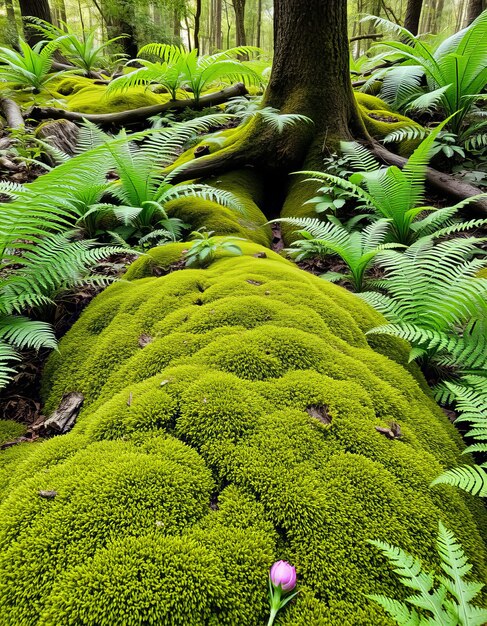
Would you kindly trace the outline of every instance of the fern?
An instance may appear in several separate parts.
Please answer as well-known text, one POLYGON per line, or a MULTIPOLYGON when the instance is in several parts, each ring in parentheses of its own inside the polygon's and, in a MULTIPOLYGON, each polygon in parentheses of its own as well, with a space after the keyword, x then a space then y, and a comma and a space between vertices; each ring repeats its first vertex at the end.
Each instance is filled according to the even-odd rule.
POLYGON ((372 264, 381 251, 391 248, 397 248, 401 244, 385 244, 384 240, 388 232, 389 224, 388 220, 379 220, 367 226, 361 231, 350 231, 335 218, 329 218, 328 222, 310 218, 282 218, 274 221, 281 222, 299 227, 299 233, 306 238, 293 242, 293 248, 287 251, 297 260, 301 260, 319 252, 323 254, 336 253, 346 264, 350 271, 350 273, 341 277, 350 280, 354 290, 358 292, 363 289, 366 271, 372 264))
POLYGON ((443 473, 431 483, 432 486, 440 484, 445 484, 457 487, 474 495, 482 497, 487 497, 487 472, 483 468, 487 467, 487 463, 480 465, 466 465, 450 469, 443 473))
POLYGON ((392 323, 371 329, 368 333, 385 333, 400 337, 410 342, 415 350, 413 357, 420 355, 440 364, 453 366, 459 369, 472 368, 483 368, 487 363, 487 337, 485 332, 487 316, 487 280, 475 276, 486 263, 471 256, 478 252, 475 238, 456 239, 435 244, 431 238, 423 238, 402 253, 387 249, 378 255, 378 260, 385 269, 386 275, 380 286, 389 295, 367 292, 358 294, 383 314, 392 323))
MULTIPOLYGON (((20 51, 18 52, 4 47, 0 47, 0 81, 9 82, 20 86, 33 88, 35 91, 39 91, 51 81, 58 77, 61 72, 51 73, 51 69, 53 61, 53 56, 60 45, 58 41, 52 41, 46 44, 44 41, 39 42, 32 47, 20 37, 18 44, 20 51)), ((63 71, 65 75, 74 72, 69 72, 63 71)))
POLYGON ((135 59, 142 67, 111 82, 108 88, 108 93, 127 89, 134 86, 147 85, 154 83, 163 85, 176 101, 179 89, 188 89, 194 94, 194 98, 198 101, 204 89, 212 84, 219 83, 224 79, 228 81, 241 81, 252 84, 259 84, 261 80, 260 76, 250 67, 244 65, 234 58, 238 56, 258 51, 258 49, 248 46, 237 47, 216 54, 198 56, 198 50, 187 52, 184 47, 165 44, 148 44, 139 51, 139 55, 159 56, 162 62, 153 62, 142 59, 135 59))
POLYGON ((401 626, 420 626, 428 624, 432 626, 482 626, 487 619, 487 611, 470 603, 478 595, 484 585, 480 583, 467 581, 465 577, 470 573, 472 567, 452 532, 446 529, 440 521, 437 542, 437 549, 442 569, 445 575, 436 575, 432 572, 425 572, 421 563, 418 559, 399 548, 380 541, 369 541, 386 556, 399 576, 402 583, 416 593, 407 597, 406 602, 416 608, 410 610, 407 604, 381 595, 368 595, 367 597, 381 605, 388 614, 401 626))
MULTIPOLYGON (((487 452, 487 435, 487 377, 467 375, 463 377, 459 383, 445 382, 436 389, 436 396, 439 401, 451 403, 455 402, 456 407, 460 414, 455 423, 468 422, 470 427, 465 436, 480 442, 469 446, 464 453, 475 452, 487 452)), ((446 484, 459 488, 481 497, 487 497, 487 473, 484 468, 487 468, 487 462, 480 465, 466 465, 448 470, 433 481, 431 485, 446 484)))
POLYGON ((485 70, 487 62, 487 11, 484 11, 470 26, 446 39, 436 47, 413 35, 405 29, 387 20, 371 16, 367 18, 373 20, 375 25, 393 32, 401 41, 382 42, 373 48, 386 49, 392 54, 398 55, 402 62, 401 66, 387 70, 383 83, 381 96, 393 106, 405 110, 412 108, 426 110, 433 108, 440 108, 449 116, 458 112, 456 116, 449 119, 449 126, 454 133, 459 134, 466 118, 487 83, 487 74, 485 70), (422 86, 421 81, 425 77, 426 87, 422 86))
POLYGON ((425 235, 433 235, 440 226, 451 226, 451 219, 465 203, 461 203, 445 209, 423 206, 427 165, 437 139, 448 119, 429 133, 410 157, 402 170, 395 166, 381 167, 366 148, 358 144, 346 142, 342 144, 342 150, 353 167, 358 171, 346 178, 323 172, 297 172, 318 181, 325 181, 343 189, 361 202, 361 208, 373 212, 380 219, 390 220, 391 241, 405 245, 409 245, 425 235), (426 212, 430 213, 427 217, 419 218, 426 212))
POLYGON ((28 17, 31 27, 35 28, 46 39, 55 42, 62 52, 65 57, 75 66, 83 70, 86 75, 95 70, 108 67, 112 62, 122 55, 117 54, 113 55, 108 55, 105 51, 117 41, 126 37, 124 35, 113 38, 99 45, 95 44, 96 38, 96 31, 83 32, 83 37, 79 38, 73 29, 67 23, 60 21, 61 26, 58 27, 44 20, 34 17, 28 17))

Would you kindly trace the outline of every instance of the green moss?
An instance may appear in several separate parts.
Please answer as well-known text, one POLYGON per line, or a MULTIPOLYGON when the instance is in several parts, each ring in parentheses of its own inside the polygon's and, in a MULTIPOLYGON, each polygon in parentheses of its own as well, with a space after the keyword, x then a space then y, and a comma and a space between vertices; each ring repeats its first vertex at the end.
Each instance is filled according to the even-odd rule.
POLYGON ((356 91, 354 94, 357 103, 362 110, 369 111, 375 111, 380 110, 385 111, 392 112, 392 110, 388 104, 384 101, 377 97, 363 92, 356 91))
POLYGON ((96 87, 93 80, 82 76, 78 76, 74 75, 65 77, 61 76, 59 80, 52 81, 51 85, 57 93, 63 96, 69 96, 77 93, 84 88, 91 88, 96 87))
POLYGON ((0 445, 5 443, 16 439, 24 435, 27 430, 26 426, 17 422, 10 420, 6 420, 0 419, 0 445))
POLYGON ((116 93, 106 94, 106 86, 94 84, 74 91, 72 95, 67 98, 68 110, 91 114, 101 114, 122 111, 164 103, 169 101, 170 97, 168 94, 156 94, 148 89, 138 87, 130 88, 122 93, 116 93))
POLYGON ((439 518, 457 534, 474 566, 473 576, 482 581, 487 574, 486 512, 467 495, 448 486, 430 488, 431 480, 445 469, 465 461, 460 436, 424 389, 424 380, 403 368, 404 355, 395 344, 380 346, 398 362, 370 348, 364 332, 383 319, 351 293, 303 272, 271 251, 247 242, 245 256, 218 259, 208 269, 176 271, 162 277, 132 278, 108 288, 90 304, 47 364, 45 386, 49 408, 55 406, 64 392, 78 390, 86 395, 85 405, 71 434, 37 445, 27 459, 9 463, 12 480, 0 510, 0 605, 4 626, 49 626, 53 623, 82 626, 221 624, 231 626, 260 626, 269 614, 266 596, 267 572, 273 561, 283 557, 297 566, 300 594, 284 611, 281 622, 287 626, 375 624, 393 626, 383 610, 363 599, 368 592, 404 597, 406 591, 367 539, 380 539, 401 546, 437 569, 435 538, 439 518), (403 437, 392 441, 376 430, 394 421, 400 425, 403 437), (51 501, 39 497, 38 491, 54 489, 58 494, 51 501), (250 250, 267 254, 257 259, 250 250))

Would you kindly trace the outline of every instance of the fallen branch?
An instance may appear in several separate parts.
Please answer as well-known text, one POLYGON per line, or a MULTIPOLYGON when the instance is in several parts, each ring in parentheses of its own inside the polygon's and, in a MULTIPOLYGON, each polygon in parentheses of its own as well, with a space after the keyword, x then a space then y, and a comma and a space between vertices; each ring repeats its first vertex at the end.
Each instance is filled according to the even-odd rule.
POLYGON ((349 39, 349 42, 353 42, 362 40, 366 40, 370 39, 375 40, 379 39, 383 37, 383 34, 378 33, 376 34, 366 34, 354 36, 349 39))
POLYGON ((72 392, 64 395, 59 406, 52 414, 42 425, 42 430, 49 433, 66 433, 73 427, 84 400, 83 394, 76 392, 72 392))
POLYGON ((9 127, 13 129, 18 129, 24 125, 24 121, 21 110, 18 104, 9 98, 0 98, 0 110, 5 118, 9 127))
MULTIPOLYGON (((473 196, 482 194, 482 190, 453 176, 428 167, 426 173, 426 180, 431 187, 442 194, 447 196, 459 202, 473 196)), ((387 165, 394 165, 403 168, 407 161, 407 159, 391 152, 377 142, 373 142, 371 146, 373 154, 387 165)), ((487 197, 476 200, 466 207, 466 210, 473 209, 480 214, 487 215, 487 197)))
POLYGON ((231 98, 247 94, 247 89, 242 82, 219 91, 202 96, 199 100, 189 99, 170 101, 164 104, 160 104, 119 112, 104 114, 90 114, 68 111, 59 108, 49 107, 33 107, 29 113, 29 117, 35 119, 66 119, 76 122, 87 120, 98 125, 123 125, 142 121, 152 116, 171 110, 183 110, 187 108, 201 109, 222 104, 231 98))

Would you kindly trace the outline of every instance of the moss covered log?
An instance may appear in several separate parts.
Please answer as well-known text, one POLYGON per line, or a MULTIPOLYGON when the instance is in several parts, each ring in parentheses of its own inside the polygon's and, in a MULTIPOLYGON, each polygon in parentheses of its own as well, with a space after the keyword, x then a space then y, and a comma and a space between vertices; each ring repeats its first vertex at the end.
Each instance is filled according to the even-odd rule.
POLYGON ((365 333, 380 317, 352 294, 301 271, 271 251, 248 242, 242 257, 220 258, 205 270, 183 270, 152 278, 144 257, 133 265, 126 281, 115 284, 94 300, 49 360, 44 383, 48 412, 67 391, 81 391, 87 399, 72 433, 38 444, 23 444, 4 453, 0 518, 0 610, 2 626, 201 626, 205 625, 258 626, 266 622, 267 568, 280 557, 296 565, 301 593, 283 614, 281 626, 392 626, 391 620, 362 594, 375 592, 403 596, 405 591, 367 539, 381 539, 405 548, 437 568, 434 544, 439 518, 457 534, 474 566, 476 579, 486 578, 485 512, 474 500, 450 487, 428 487, 441 470, 459 464, 462 445, 456 431, 431 399, 418 372, 410 373, 400 364, 406 357, 405 345, 369 347, 365 333), (401 426, 402 439, 391 440, 375 429, 395 422, 401 426), (46 491, 56 494, 48 500, 39 494, 46 491))

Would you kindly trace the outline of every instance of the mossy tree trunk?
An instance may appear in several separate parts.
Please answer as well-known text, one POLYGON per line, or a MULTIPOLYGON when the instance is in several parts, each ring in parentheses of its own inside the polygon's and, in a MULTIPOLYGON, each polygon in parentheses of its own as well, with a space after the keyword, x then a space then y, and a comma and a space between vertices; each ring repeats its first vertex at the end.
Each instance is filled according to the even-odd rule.
POLYGON ((283 113, 295 113, 305 115, 314 122, 316 134, 327 135, 330 140, 349 138, 363 135, 363 129, 354 99, 349 70, 349 50, 347 30, 347 3, 340 0, 274 0, 274 41, 275 54, 270 82, 265 99, 265 105, 279 109, 283 113))
POLYGON ((312 159, 316 167, 321 163, 320 155, 337 149, 340 140, 367 138, 367 134, 356 106, 350 78, 346 3, 341 0, 274 0, 274 60, 271 78, 264 100, 264 106, 275 108, 286 114, 299 114, 309 117, 312 123, 286 127, 282 133, 276 132, 258 116, 241 130, 237 131, 240 135, 232 145, 216 153, 187 164, 179 178, 208 173, 213 166, 215 173, 247 165, 256 165, 286 173, 295 170, 312 159))

